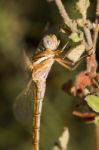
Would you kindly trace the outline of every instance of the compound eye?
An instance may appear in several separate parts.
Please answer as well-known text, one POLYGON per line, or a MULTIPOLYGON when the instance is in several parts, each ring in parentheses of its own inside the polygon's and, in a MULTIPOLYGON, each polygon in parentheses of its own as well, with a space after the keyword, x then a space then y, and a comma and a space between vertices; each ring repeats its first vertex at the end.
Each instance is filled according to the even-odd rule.
POLYGON ((53 50, 57 49, 58 45, 59 45, 59 41, 58 41, 56 36, 54 35, 48 35, 44 37, 43 40, 44 47, 48 49, 53 50))
POLYGON ((47 40, 46 42, 48 45, 48 46, 52 45, 52 44, 51 40, 47 40))

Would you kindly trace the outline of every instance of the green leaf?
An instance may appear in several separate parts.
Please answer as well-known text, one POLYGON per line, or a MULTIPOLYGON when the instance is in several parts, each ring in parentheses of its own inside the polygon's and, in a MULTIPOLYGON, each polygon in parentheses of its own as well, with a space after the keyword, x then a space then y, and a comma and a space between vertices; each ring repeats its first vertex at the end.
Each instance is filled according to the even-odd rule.
POLYGON ((71 33, 72 34, 68 37, 74 42, 79 42, 81 39, 79 35, 75 32, 71 33))
POLYGON ((84 18, 86 18, 87 14, 87 10, 90 5, 90 4, 89 0, 79 0, 76 4, 76 8, 80 13, 83 17, 84 18))
POLYGON ((88 95, 85 99, 87 103, 92 109, 93 110, 98 113, 99 113, 99 97, 97 96, 92 95, 88 95))

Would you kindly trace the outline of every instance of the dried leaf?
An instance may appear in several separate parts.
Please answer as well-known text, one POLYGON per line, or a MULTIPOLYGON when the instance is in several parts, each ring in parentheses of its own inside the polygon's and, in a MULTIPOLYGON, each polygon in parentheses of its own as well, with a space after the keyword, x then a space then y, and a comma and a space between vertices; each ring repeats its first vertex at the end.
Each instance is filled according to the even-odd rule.
MULTIPOLYGON (((86 20, 86 25, 89 29, 93 29, 93 27, 94 27, 92 22, 90 20, 86 20)), ((83 27, 84 27, 84 23, 82 18, 80 18, 76 20, 78 25, 78 26, 83 27)))
POLYGON ((90 108, 96 112, 99 113, 99 97, 97 96, 92 95, 88 95, 85 99, 90 108))
POLYGON ((58 142, 59 143, 57 143, 53 146, 52 150, 66 150, 67 148, 68 143, 69 139, 69 131, 67 127, 65 127, 63 132, 61 136, 59 137, 58 142))
POLYGON ((69 23, 69 27, 73 29, 75 31, 77 31, 77 22, 75 20, 71 20, 69 23))
POLYGON ((87 14, 87 10, 90 5, 90 4, 89 0, 79 0, 76 4, 76 9, 79 11, 83 18, 86 18, 87 14))
POLYGON ((68 53, 67 54, 67 58, 73 62, 76 63, 78 61, 79 61, 80 58, 83 53, 84 53, 85 49, 85 45, 83 44, 81 44, 79 45, 74 48, 70 49, 68 53))
POLYGON ((67 149, 67 145, 69 140, 69 133, 68 128, 65 128, 64 131, 59 139, 60 147, 61 145, 62 150, 66 150, 67 149))
POLYGON ((78 25, 78 26, 83 27, 84 23, 83 25, 83 20, 84 19, 80 18, 76 20, 78 25))

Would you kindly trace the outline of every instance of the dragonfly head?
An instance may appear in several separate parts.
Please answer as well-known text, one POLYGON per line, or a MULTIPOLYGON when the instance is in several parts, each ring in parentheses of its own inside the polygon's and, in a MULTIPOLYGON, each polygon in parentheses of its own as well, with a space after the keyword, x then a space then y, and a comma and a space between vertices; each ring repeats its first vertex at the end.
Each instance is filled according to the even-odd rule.
POLYGON ((43 39, 43 44, 46 49, 55 50, 56 50, 60 43, 61 42, 57 39, 56 35, 52 34, 53 35, 46 35, 43 39))

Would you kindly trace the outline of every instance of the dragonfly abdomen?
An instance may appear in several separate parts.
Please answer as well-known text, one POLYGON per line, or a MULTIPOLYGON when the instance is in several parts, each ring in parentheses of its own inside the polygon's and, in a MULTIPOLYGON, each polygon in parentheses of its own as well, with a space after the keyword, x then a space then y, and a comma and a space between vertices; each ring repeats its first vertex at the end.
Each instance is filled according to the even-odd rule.
POLYGON ((35 81, 34 86, 35 86, 34 89, 34 101, 33 116, 33 150, 39 150, 39 138, 40 140, 39 135, 40 125, 40 121, 42 109, 43 100, 45 92, 46 83, 44 79, 44 82, 43 80, 41 81, 35 81))

